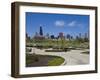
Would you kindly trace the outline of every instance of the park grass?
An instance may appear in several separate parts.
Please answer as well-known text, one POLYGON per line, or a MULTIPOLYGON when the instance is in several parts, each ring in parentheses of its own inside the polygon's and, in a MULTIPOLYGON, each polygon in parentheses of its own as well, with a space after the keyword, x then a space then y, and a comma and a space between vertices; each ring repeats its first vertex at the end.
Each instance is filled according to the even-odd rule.
POLYGON ((64 61, 64 58, 60 57, 57 57, 53 59, 48 62, 48 66, 57 66, 61 65, 64 61))
MULTIPOLYGON (((46 57, 49 58, 47 62, 46 64, 45 62, 45 65, 50 66, 57 66, 61 65, 64 61, 65 60, 61 57, 49 55, 37 55, 33 54, 35 55, 30 54, 26 54, 26 65, 37 63, 39 63, 40 64, 39 60, 40 61, 41 61, 40 57, 42 57, 42 61, 44 58, 44 61, 46 57), (51 58, 51 59, 50 60, 50 58, 51 58)), ((41 64, 41 66, 43 66, 42 63, 41 64)), ((34 66, 33 65, 33 67, 34 67, 34 66)))

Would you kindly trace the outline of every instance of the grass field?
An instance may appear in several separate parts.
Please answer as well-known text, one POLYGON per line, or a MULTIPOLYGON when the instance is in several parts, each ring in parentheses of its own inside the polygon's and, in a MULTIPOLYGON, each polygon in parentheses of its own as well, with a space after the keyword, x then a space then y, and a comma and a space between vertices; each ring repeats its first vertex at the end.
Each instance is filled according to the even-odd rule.
POLYGON ((60 57, 57 57, 53 59, 48 62, 48 66, 57 66, 61 65, 64 61, 64 59, 60 57))
POLYGON ((65 60, 61 57, 56 56, 42 55, 37 55, 27 54, 26 57, 26 66, 29 67, 42 66, 56 66, 61 65, 64 61, 65 60))

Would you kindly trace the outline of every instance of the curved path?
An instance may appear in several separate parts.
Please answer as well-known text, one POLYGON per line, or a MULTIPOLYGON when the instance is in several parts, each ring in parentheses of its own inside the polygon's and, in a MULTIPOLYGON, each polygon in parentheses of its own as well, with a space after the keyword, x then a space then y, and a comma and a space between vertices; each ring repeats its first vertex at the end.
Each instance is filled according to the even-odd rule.
POLYGON ((63 57, 65 60, 65 64, 63 65, 72 65, 85 64, 89 64, 89 54, 80 53, 85 51, 87 50, 73 50, 66 52, 45 52, 45 49, 41 50, 40 49, 32 48, 32 50, 31 54, 35 52, 35 54, 48 55, 53 55, 63 57))

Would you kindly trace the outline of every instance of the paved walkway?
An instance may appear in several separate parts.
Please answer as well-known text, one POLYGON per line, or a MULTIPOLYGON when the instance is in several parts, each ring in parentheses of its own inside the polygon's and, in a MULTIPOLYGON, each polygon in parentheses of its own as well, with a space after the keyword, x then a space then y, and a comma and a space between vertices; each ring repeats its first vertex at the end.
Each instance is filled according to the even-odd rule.
POLYGON ((85 64, 89 64, 89 55, 90 54, 80 53, 85 51, 87 50, 73 50, 66 52, 45 52, 45 49, 41 50, 40 49, 32 48, 32 52, 30 53, 34 52, 33 53, 35 52, 35 54, 48 55, 53 55, 63 57, 65 60, 65 64, 63 65, 72 65, 85 64))

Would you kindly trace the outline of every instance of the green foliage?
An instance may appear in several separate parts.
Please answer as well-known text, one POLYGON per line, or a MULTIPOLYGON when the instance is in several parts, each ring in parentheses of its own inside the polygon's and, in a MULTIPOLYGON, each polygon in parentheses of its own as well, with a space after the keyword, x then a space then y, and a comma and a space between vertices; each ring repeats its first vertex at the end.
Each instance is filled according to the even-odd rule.
POLYGON ((89 48, 89 41, 86 39, 77 39, 73 40, 75 39, 71 40, 59 39, 53 39, 55 40, 51 39, 37 40, 33 40, 35 39, 31 40, 31 41, 26 43, 26 46, 29 47, 35 47, 48 48, 62 48, 62 49, 71 47, 78 48, 78 47, 89 48))

